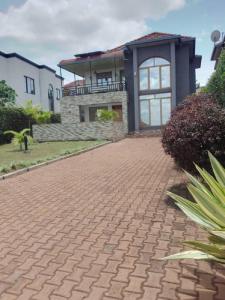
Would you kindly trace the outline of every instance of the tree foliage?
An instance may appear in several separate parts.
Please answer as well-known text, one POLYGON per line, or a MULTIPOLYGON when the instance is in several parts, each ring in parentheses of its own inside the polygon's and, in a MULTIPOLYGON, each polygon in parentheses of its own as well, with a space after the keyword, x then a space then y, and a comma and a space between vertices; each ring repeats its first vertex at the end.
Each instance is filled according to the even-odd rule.
POLYGON ((2 80, 0 82, 0 105, 3 106, 7 105, 8 104, 15 104, 16 98, 16 94, 15 90, 6 84, 6 81, 2 80))
POLYGON ((41 107, 42 106, 34 105, 32 104, 32 100, 28 100, 25 105, 24 108, 24 110, 26 114, 29 118, 31 122, 31 124, 35 123, 39 124, 46 123, 50 123, 52 114, 52 112, 43 111, 41 107))
POLYGON ((225 48, 221 53, 216 70, 211 76, 211 77, 209 80, 206 88, 208 93, 212 94, 221 106, 225 107, 225 48))

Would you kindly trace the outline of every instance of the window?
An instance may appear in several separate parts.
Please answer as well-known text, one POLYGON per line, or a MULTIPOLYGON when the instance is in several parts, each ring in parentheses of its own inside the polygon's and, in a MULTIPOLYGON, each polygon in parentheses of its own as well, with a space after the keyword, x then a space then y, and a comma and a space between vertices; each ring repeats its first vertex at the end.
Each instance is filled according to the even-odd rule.
POLYGON ((56 88, 56 99, 59 100, 60 100, 60 89, 58 88, 56 88))
POLYGON ((96 76, 97 81, 97 85, 104 86, 105 86, 111 83, 112 81, 112 72, 105 72, 101 73, 97 73, 96 76))
POLYGON ((34 79, 30 78, 31 77, 24 76, 25 78, 25 83, 26 93, 31 94, 35 94, 35 86, 34 79))
POLYGON ((148 59, 141 64, 139 68, 139 85, 140 91, 149 90, 155 90, 159 89, 170 88, 171 87, 170 70, 170 62, 162 58, 157 57, 148 59))
POLYGON ((171 93, 162 93, 158 94, 153 94, 140 96, 140 127, 143 128, 153 126, 158 126, 165 125, 169 119, 170 118, 171 110, 171 93))
POLYGON ((118 113, 116 114, 118 115, 115 121, 121 122, 123 118, 122 111, 122 104, 120 103, 110 103, 108 104, 90 105, 91 106, 85 105, 83 105, 79 106, 79 110, 80 122, 93 122, 97 121, 97 114, 98 110, 103 109, 108 110, 112 110, 118 113))
POLYGON ((48 92, 49 106, 49 110, 53 112, 54 112, 54 92, 53 85, 51 84, 49 84, 48 92))

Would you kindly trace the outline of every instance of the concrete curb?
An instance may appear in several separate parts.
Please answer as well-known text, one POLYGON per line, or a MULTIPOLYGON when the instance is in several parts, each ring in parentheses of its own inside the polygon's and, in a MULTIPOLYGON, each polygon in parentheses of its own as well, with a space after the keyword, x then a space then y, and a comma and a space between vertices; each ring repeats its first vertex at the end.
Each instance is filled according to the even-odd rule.
POLYGON ((113 142, 109 141, 107 141, 107 142, 94 146, 93 147, 78 151, 79 152, 72 153, 68 155, 58 157, 58 158, 51 160, 35 165, 25 168, 17 170, 18 171, 8 173, 0 176, 0 180, 4 180, 9 178, 14 177, 19 175, 42 167, 68 158, 82 154, 109 144, 113 142))

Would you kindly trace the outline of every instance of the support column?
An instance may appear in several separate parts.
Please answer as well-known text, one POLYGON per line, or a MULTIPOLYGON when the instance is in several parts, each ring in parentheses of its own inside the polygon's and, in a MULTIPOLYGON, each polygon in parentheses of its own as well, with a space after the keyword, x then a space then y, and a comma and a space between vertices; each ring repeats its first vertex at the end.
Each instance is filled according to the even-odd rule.
POLYGON ((140 116, 139 107, 139 103, 138 86, 138 71, 137 54, 137 48, 134 48, 133 51, 133 69, 134 87, 134 109, 135 127, 135 131, 138 132, 139 130, 139 122, 140 116))
POLYGON ((171 63, 171 80, 172 96, 172 109, 176 107, 176 65, 175 48, 175 43, 171 43, 170 46, 171 63))

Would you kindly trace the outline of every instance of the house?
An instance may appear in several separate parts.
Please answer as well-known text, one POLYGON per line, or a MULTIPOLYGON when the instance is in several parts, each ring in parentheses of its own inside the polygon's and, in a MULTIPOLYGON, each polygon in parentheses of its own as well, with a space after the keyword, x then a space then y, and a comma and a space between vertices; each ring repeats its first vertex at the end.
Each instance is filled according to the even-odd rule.
POLYGON ((15 90, 17 95, 16 100, 17 105, 23 106, 27 100, 32 100, 34 105, 40 105, 45 111, 49 111, 60 112, 60 100, 62 96, 62 84, 63 78, 55 73, 56 71, 45 65, 39 65, 32 61, 16 53, 5 53, 0 51, 0 80, 5 80, 7 84, 15 90))
MULTIPOLYGON (((59 67, 83 78, 85 82, 81 86, 75 85, 65 87, 61 105, 61 117, 62 121, 61 128, 57 127, 57 134, 54 135, 54 139, 82 139, 106 137, 103 132, 109 134, 110 130, 116 130, 99 124, 96 118, 97 110, 103 108, 116 111, 119 117, 114 123, 117 132, 122 131, 122 135, 133 132, 138 132, 147 129, 159 129, 164 126, 170 117, 172 109, 188 95, 196 91, 196 83, 195 70, 201 66, 201 56, 195 54, 195 38, 181 35, 154 32, 110 50, 77 54, 74 58, 63 60, 59 63, 59 67), (61 135, 58 134, 62 128, 61 135)), ((40 135, 45 133, 39 131, 40 135)))
POLYGON ((215 69, 216 69, 219 59, 222 49, 225 49, 225 35, 223 35, 222 40, 219 42, 214 44, 213 53, 212 51, 211 60, 214 61, 215 61, 215 69))

